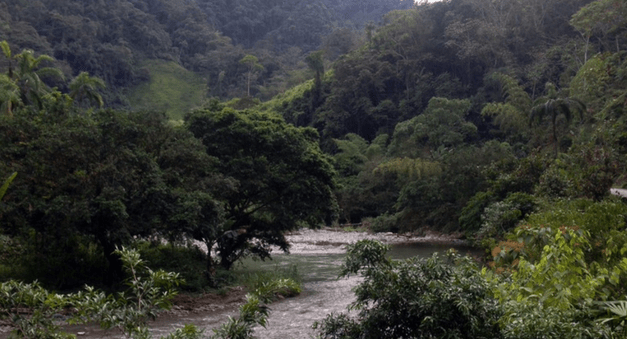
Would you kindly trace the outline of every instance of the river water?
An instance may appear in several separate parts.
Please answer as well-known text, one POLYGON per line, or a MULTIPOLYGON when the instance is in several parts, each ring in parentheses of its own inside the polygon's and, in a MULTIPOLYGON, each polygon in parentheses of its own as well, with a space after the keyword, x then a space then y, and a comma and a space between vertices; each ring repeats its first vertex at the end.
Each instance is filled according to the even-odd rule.
MULTIPOLYGON (((244 272, 253 272, 257 270, 268 270, 295 265, 303 280, 303 292, 298 296, 278 301, 270 305, 271 311, 266 328, 259 327, 255 329, 255 336, 264 339, 314 338, 313 323, 324 319, 327 314, 345 312, 347 307, 355 298, 352 290, 362 278, 354 276, 337 280, 338 273, 345 256, 345 246, 363 239, 374 239, 393 246, 389 254, 394 259, 402 259, 415 256, 429 256, 435 252, 444 252, 451 248, 455 248, 462 254, 481 255, 476 249, 466 246, 460 241, 434 236, 419 237, 401 236, 390 233, 369 234, 362 232, 339 232, 329 229, 325 230, 302 230, 289 235, 288 239, 291 245, 290 254, 277 253, 273 255, 273 260, 262 262, 245 261, 236 268, 244 272)), ((213 334, 211 330, 227 320, 229 316, 236 317, 238 312, 232 307, 230 311, 206 313, 200 312, 172 317, 164 317, 151 324, 151 330, 155 338, 161 337, 186 324, 193 324, 204 330, 207 335, 213 334)), ((123 337, 116 331, 104 331, 93 327, 86 329, 77 329, 78 338, 90 339, 95 338, 117 339, 123 337)), ((4 333, 0 333, 0 338, 4 337, 4 333)))
POLYGON ((290 236, 292 247, 290 255, 276 255, 274 261, 266 263, 266 270, 273 266, 296 265, 303 278, 303 292, 299 296, 272 303, 267 328, 257 327, 255 335, 261 339, 314 338, 312 324, 325 318, 327 314, 333 313, 346 312, 347 307, 355 298, 352 290, 359 282, 361 278, 353 276, 347 279, 337 279, 339 268, 345 258, 345 245, 354 243, 363 238, 374 239, 392 245, 392 249, 388 254, 394 259, 401 259, 417 256, 429 256, 435 252, 445 252, 451 248, 455 248, 462 254, 479 255, 478 251, 458 241, 433 236, 423 237, 410 237, 391 234, 342 233, 330 231, 316 231, 306 230, 290 236))

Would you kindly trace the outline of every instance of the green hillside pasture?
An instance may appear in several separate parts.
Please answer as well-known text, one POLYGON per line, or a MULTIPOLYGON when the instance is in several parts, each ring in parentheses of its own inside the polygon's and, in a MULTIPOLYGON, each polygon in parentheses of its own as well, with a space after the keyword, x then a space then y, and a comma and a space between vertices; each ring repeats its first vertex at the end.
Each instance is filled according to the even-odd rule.
POLYGON ((283 93, 277 95, 272 99, 263 103, 257 107, 261 111, 278 111, 283 106, 288 104, 297 99, 301 99, 306 92, 310 91, 313 87, 314 82, 313 80, 309 80, 288 90, 283 93))
POLYGON ((131 105, 134 110, 146 110, 165 111, 168 116, 174 120, 181 120, 185 114, 195 107, 200 107, 205 99, 206 87, 206 81, 200 76, 192 72, 173 62, 169 62, 157 60, 151 60, 146 62, 142 66, 150 73, 150 80, 139 85, 133 88, 129 94, 129 98, 131 105))

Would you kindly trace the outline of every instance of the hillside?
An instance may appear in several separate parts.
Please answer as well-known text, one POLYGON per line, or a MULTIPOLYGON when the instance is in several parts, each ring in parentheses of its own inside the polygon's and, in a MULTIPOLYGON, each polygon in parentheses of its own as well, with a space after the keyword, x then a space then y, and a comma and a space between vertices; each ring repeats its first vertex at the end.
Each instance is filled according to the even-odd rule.
MULTIPOLYGON (((247 68, 238 61, 248 54, 258 57, 263 69, 256 78, 253 94, 267 98, 302 80, 306 65, 302 62, 307 53, 325 47, 333 58, 349 50, 359 39, 363 27, 370 21, 380 22, 382 15, 392 10, 412 7, 407 0, 378 2, 332 1, 242 1, 124 0, 112 2, 69 0, 36 0, 30 1, 8 0, 0 3, 0 40, 7 40, 14 50, 31 49, 37 54, 48 54, 57 60, 56 65, 69 77, 85 71, 104 80, 108 87, 104 100, 110 106, 137 107, 137 95, 127 96, 127 90, 148 80, 146 70, 142 68, 146 60, 172 61, 203 78, 209 96, 229 98, 245 95, 243 78, 247 68)), ((65 83, 52 84, 64 88, 65 83)), ((0 62, 0 68, 7 67, 0 62)))

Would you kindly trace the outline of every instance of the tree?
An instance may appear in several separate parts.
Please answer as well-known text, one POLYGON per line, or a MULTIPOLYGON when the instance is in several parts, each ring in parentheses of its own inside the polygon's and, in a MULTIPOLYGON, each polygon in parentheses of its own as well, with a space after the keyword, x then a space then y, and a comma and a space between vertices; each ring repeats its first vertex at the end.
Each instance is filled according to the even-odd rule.
POLYGON ((87 100, 90 103, 97 104, 100 109, 104 104, 102 97, 98 92, 98 89, 104 89, 106 86, 103 80, 96 77, 90 77, 88 72, 82 72, 69 83, 70 91, 69 96, 73 99, 75 103, 80 104, 83 100, 87 100))
POLYGON ((25 112, 0 124, 0 156, 3 173, 20 172, 2 206, 2 233, 12 236, 26 236, 32 249, 33 269, 49 281, 44 281, 50 285, 71 287, 82 279, 95 278, 78 276, 66 268, 59 270, 58 265, 67 265, 77 270, 81 269, 79 250, 81 242, 94 243, 108 265, 106 279, 112 284, 122 276, 122 264, 118 256, 113 253, 117 246, 126 245, 138 238, 153 237, 177 240, 192 232, 209 232, 219 221, 220 207, 211 196, 212 189, 219 181, 213 173, 213 160, 207 154, 203 145, 188 130, 171 126, 163 115, 147 112, 130 114, 102 109, 91 116, 62 114, 33 119, 38 113, 25 112))
MULTIPOLYGON (((600 41, 604 44, 608 42, 608 35, 614 33, 615 37, 615 42, 616 53, 620 52, 620 45, 619 43, 620 33, 624 33, 627 20, 626 16, 627 12, 627 6, 624 1, 616 0, 601 0, 591 2, 582 8, 576 13, 572 17, 570 24, 580 32, 586 43, 584 63, 588 61, 588 47, 591 37, 596 33, 600 33, 603 39, 600 41)), ((608 51, 611 46, 605 46, 608 51)))
POLYGON ((9 78, 13 80, 19 88, 22 102, 26 104, 31 104, 41 109, 43 107, 42 96, 50 91, 47 85, 43 82, 42 77, 54 78, 62 80, 64 77, 62 73, 59 69, 51 67, 40 67, 43 62, 51 62, 55 59, 47 55, 43 54, 36 57, 32 50, 24 50, 19 54, 12 58, 17 60, 17 69, 9 71, 9 78))
POLYGON ((4 74, 0 74, 0 110, 8 116, 11 117, 15 108, 23 105, 20 94, 19 88, 11 78, 4 74))
POLYGON ((585 104, 576 98, 571 97, 559 98, 555 85, 548 83, 546 85, 547 94, 544 98, 540 98, 535 104, 531 110, 529 121, 530 125, 534 123, 540 123, 544 117, 548 116, 550 119, 552 130, 552 134, 555 150, 555 157, 557 157, 559 149, 559 145, 557 131, 557 120, 560 115, 563 115, 567 124, 571 121, 574 113, 579 113, 579 115, 583 117, 583 112, 585 112, 585 104))
POLYGON ((247 81, 247 96, 250 97, 250 89, 251 83, 254 79, 258 72, 263 70, 265 68, 258 61, 257 57, 249 54, 242 58, 239 62, 247 67, 246 79, 247 81))
POLYGON ((389 150, 390 154, 397 156, 410 156, 415 157, 420 154, 428 156, 433 155, 438 148, 453 148, 462 145, 464 141, 477 135, 477 127, 472 123, 465 120, 465 116, 471 107, 471 102, 467 100, 450 100, 445 98, 433 97, 429 102, 427 109, 420 115, 396 125, 389 150))
POLYGON ((322 76, 324 73, 324 50, 314 52, 310 53, 305 59, 309 67, 315 74, 314 86, 313 90, 314 92, 312 105, 314 109, 318 106, 320 102, 322 82, 322 76))
POLYGON ((525 136, 527 129, 526 116, 531 107, 531 99, 529 96, 519 84, 517 80, 510 76, 502 73, 493 73, 490 77, 496 80, 500 83, 502 90, 502 95, 504 102, 495 103, 493 102, 485 104, 480 114, 485 117, 491 117, 500 130, 511 138, 515 140, 517 136, 525 136))
POLYGON ((265 258, 269 256, 271 244, 285 250, 289 247, 283 233, 303 226, 316 227, 334 217, 335 202, 332 190, 334 186, 334 172, 329 160, 320 150, 317 141, 318 135, 313 128, 298 128, 286 123, 278 116, 251 111, 238 111, 226 108, 221 110, 198 110, 186 118, 186 126, 195 136, 203 141, 209 155, 219 160, 218 171, 223 175, 235 181, 235 188, 221 192, 219 198, 224 202, 225 220, 224 228, 216 238, 221 265, 228 269, 240 258, 249 255, 265 258))

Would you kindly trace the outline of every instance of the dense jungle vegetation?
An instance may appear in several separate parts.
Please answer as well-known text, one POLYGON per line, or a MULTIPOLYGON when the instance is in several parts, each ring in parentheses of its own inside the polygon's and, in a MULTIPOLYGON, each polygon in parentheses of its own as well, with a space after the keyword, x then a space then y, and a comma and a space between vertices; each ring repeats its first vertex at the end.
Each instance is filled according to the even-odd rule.
POLYGON ((486 250, 488 265, 482 269, 457 256, 391 263, 384 258, 385 248, 373 243, 352 247, 344 274, 364 274, 365 280, 357 290, 359 317, 331 316, 317 326, 326 338, 433 337, 474 338, 624 338, 627 333, 627 204, 608 192, 626 181, 627 125, 627 3, 621 0, 571 0, 513 1, 454 0, 414 4, 403 1, 129 1, 11 0, 0 3, 0 70, 0 175, 7 180, 0 191, 0 278, 38 279, 47 287, 69 289, 88 283, 112 286, 123 278, 123 262, 114 250, 128 244, 147 254, 157 252, 174 262, 190 289, 221 285, 221 274, 244 256, 269 257, 271 244, 286 250, 285 231, 336 223, 361 223, 374 231, 458 233, 486 250), (193 239, 217 250, 208 256, 190 244, 193 239))

